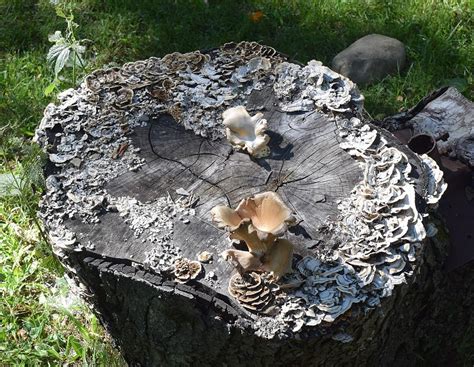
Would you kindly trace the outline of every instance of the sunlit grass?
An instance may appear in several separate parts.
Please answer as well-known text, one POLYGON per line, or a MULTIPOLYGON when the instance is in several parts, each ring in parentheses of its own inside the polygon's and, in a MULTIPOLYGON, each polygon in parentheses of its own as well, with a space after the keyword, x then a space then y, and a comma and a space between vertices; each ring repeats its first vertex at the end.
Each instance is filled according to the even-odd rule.
POLYGON ((13 200, 4 200, 0 206, 0 334, 0 365, 29 365, 27 366, 74 364, 94 366, 118 366, 124 364, 110 345, 96 319, 80 300, 69 304, 73 299, 64 280, 61 268, 50 252, 49 246, 41 239, 37 227, 31 222, 31 215, 13 200))
MULTIPOLYGON (((474 6, 470 0, 390 0, 329 0, 325 1, 267 0, 209 0, 207 5, 201 0, 143 0, 139 1, 119 0, 68 0, 76 5, 77 37, 89 39, 87 71, 108 64, 117 64, 176 51, 182 52, 216 47, 227 41, 254 40, 272 46, 296 60, 304 62, 316 58, 329 65, 333 56, 360 37, 369 33, 380 33, 397 38, 406 44, 409 62, 406 69, 362 90, 366 98, 366 110, 375 118, 381 118, 412 106, 431 91, 444 85, 454 85, 469 98, 474 98, 473 78, 474 60, 474 6), (248 15, 259 10, 263 16, 256 21, 248 15)), ((71 299, 62 269, 38 230, 35 215, 42 188, 41 168, 42 154, 30 143, 35 128, 41 119, 44 107, 55 98, 45 97, 44 91, 54 78, 52 70, 47 66, 48 34, 64 29, 64 24, 56 15, 50 2, 45 0, 0 0, 0 134, 0 173, 14 173, 19 188, 10 197, 0 192, 0 365, 119 365, 123 363, 106 338, 96 319, 81 302, 56 307, 60 300, 71 299)), ((71 87, 70 75, 66 71, 60 85, 62 89, 71 87)), ((468 348, 473 345, 467 339, 461 346, 466 352, 466 362, 472 353, 468 348)))

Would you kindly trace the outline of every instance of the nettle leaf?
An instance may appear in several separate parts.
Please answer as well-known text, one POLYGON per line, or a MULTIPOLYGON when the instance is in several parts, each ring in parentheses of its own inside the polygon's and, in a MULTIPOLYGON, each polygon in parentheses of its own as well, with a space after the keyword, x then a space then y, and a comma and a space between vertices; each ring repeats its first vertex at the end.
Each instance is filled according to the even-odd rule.
POLYGON ((67 15, 66 15, 61 7, 58 6, 55 8, 57 16, 61 17, 62 18, 67 18, 67 15))
POLYGON ((48 35, 48 41, 51 42, 57 42, 63 39, 62 32, 60 31, 55 31, 55 33, 48 35))
POLYGON ((54 81, 47 86, 44 90, 44 95, 47 96, 52 95, 50 94, 54 91, 58 84, 58 79, 55 79, 54 81))
POLYGON ((15 196, 20 195, 23 183, 20 177, 11 173, 2 173, 0 176, 0 197, 11 196, 15 196))
POLYGON ((85 53, 86 49, 86 47, 78 43, 74 43, 71 48, 77 53, 77 54, 82 55, 85 53))
POLYGON ((76 50, 71 50, 71 53, 68 61, 66 65, 67 67, 71 67, 76 66, 74 67, 84 68, 85 66, 85 60, 82 54, 77 52, 76 50))
POLYGON ((64 44, 54 44, 49 50, 47 56, 47 61, 52 63, 53 62, 54 62, 61 53, 63 50, 68 48, 68 46, 64 44))
POLYGON ((64 67, 70 56, 70 51, 69 47, 66 46, 59 54, 56 59, 54 70, 55 74, 58 75, 64 67))

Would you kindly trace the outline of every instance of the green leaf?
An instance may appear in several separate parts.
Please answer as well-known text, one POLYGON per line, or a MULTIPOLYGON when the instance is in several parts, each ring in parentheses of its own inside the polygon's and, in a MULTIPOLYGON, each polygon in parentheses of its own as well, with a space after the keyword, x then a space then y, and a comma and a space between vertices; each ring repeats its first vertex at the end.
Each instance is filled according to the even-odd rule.
POLYGON ((47 61, 52 63, 53 62, 56 60, 64 49, 68 49, 68 46, 65 44, 55 44, 48 50, 47 59, 47 61))
POLYGON ((66 66, 71 67, 76 66, 74 67, 84 68, 85 66, 85 62, 84 58, 80 54, 73 50, 71 53, 70 57, 66 66))
POLYGON ((61 31, 55 31, 55 33, 48 35, 48 41, 51 42, 57 42, 63 38, 61 31))
POLYGON ((70 55, 70 51, 69 47, 65 47, 60 53, 57 57, 56 60, 54 70, 56 76, 59 74, 66 64, 66 63, 68 60, 70 55))
POLYGON ((45 96, 49 96, 55 89, 57 85, 57 81, 56 79, 48 85, 44 90, 44 94, 45 96))
POLYGON ((65 18, 67 17, 62 8, 58 6, 56 6, 56 12, 57 16, 62 17, 60 18, 65 18))
POLYGON ((0 197, 9 196, 15 196, 20 194, 20 193, 22 182, 19 176, 15 175, 11 173, 2 173, 4 174, 0 174, 0 197))

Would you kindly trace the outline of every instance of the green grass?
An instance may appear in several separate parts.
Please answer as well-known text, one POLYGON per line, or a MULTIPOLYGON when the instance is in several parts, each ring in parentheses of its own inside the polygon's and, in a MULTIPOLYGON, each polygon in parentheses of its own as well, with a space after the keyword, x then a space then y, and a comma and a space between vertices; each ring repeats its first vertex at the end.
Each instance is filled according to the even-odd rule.
MULTIPOLYGON (((270 45, 294 59, 304 62, 316 58, 329 65, 333 56, 364 34, 379 33, 398 38, 406 44, 409 61, 407 69, 376 84, 361 89, 366 97, 366 109, 373 117, 380 118, 410 107, 432 90, 445 85, 455 85, 471 100, 474 96, 473 78, 474 60, 474 5, 471 0, 369 0, 308 1, 280 0, 237 1, 233 0, 210 1, 208 6, 203 1, 156 0, 76 0, 68 3, 74 3, 78 37, 89 39, 88 71, 106 64, 118 64, 151 56, 161 56, 170 52, 212 48, 229 41, 254 40, 270 45), (251 20, 248 14, 258 10, 264 14, 258 23, 251 20)), ((43 92, 55 76, 46 63, 46 54, 49 47, 48 34, 64 29, 64 21, 56 16, 52 5, 47 0, 0 0, 0 157, 0 173, 13 172, 22 180, 20 192, 13 196, 0 195, 0 365, 119 365, 123 363, 111 347, 97 321, 83 305, 70 308, 53 307, 49 301, 62 292, 67 292, 61 268, 54 258, 48 245, 38 234, 35 224, 35 213, 41 190, 40 153, 29 143, 45 107, 54 97, 46 97, 43 92)), ((72 87, 68 70, 60 84, 60 89, 72 87)))

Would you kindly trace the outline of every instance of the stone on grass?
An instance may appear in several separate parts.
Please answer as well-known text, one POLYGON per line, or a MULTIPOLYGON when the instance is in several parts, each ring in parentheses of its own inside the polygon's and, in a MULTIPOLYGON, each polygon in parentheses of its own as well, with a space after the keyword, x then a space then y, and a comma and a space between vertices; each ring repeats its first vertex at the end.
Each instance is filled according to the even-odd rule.
POLYGON ((368 84, 382 79, 388 75, 396 73, 404 68, 406 61, 406 56, 405 47, 403 43, 396 39, 382 35, 376 34, 370 34, 359 39, 335 56, 332 61, 332 69, 342 74, 350 79, 360 85, 368 84))

